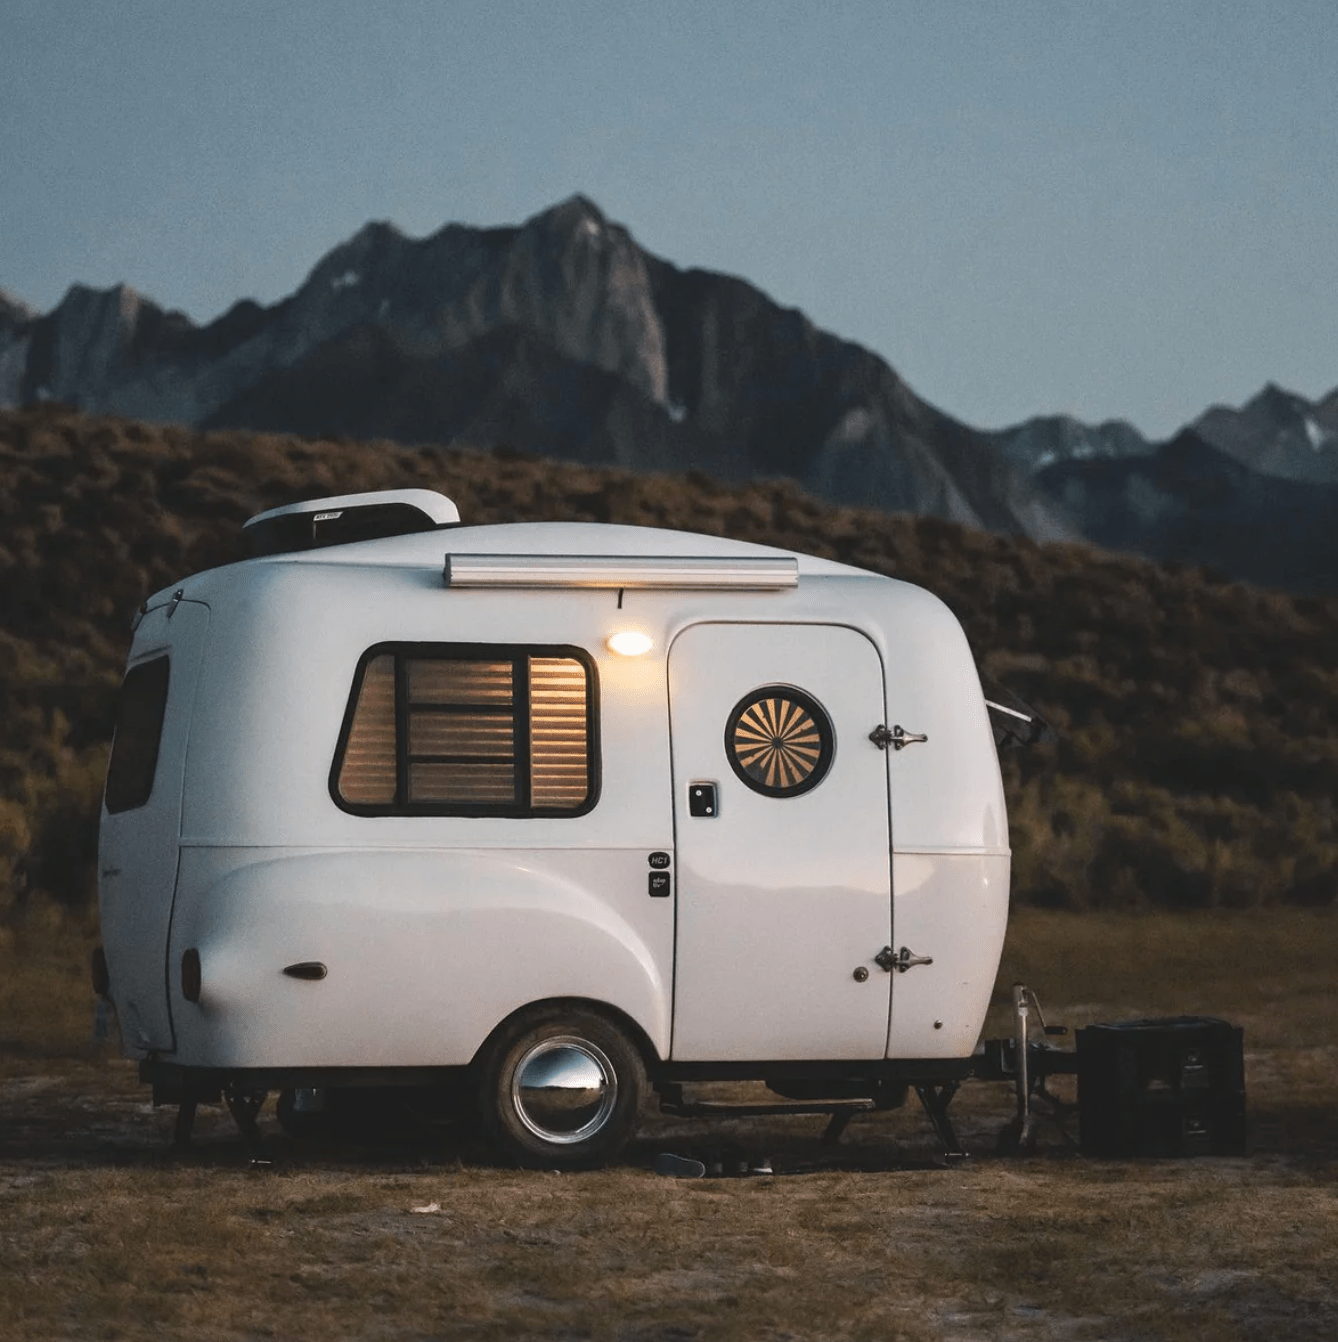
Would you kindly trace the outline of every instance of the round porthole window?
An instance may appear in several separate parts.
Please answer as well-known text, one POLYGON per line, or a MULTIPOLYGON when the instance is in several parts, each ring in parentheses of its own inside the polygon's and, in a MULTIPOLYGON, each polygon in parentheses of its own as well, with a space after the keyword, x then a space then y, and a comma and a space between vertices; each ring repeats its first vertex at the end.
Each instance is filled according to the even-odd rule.
POLYGON ((728 720, 725 736, 726 754, 736 775, 751 789, 766 796, 786 797, 799 795, 817 786, 829 770, 834 752, 834 736, 830 720, 816 699, 790 686, 771 685, 753 691, 736 705, 728 720))

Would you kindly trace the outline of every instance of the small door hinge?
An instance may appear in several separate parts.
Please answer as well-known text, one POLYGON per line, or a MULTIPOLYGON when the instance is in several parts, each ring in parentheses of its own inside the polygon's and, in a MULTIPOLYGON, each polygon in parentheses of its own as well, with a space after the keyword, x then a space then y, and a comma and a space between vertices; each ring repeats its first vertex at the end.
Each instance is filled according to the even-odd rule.
POLYGON ((890 730, 881 724, 869 733, 868 739, 880 749, 886 750, 889 745, 898 752, 908 744, 928 742, 928 735, 908 732, 899 723, 890 730))

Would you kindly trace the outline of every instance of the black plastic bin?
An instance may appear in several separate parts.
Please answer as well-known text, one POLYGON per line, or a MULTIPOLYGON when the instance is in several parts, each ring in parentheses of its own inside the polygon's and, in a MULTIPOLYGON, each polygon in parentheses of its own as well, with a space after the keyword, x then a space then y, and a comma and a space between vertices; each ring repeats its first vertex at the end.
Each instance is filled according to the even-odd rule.
POLYGON ((1156 1156, 1243 1155, 1246 1147, 1243 1029, 1220 1019, 1201 1017, 1179 1017, 1100 1024, 1076 1031, 1081 1150, 1095 1156, 1156 1156))

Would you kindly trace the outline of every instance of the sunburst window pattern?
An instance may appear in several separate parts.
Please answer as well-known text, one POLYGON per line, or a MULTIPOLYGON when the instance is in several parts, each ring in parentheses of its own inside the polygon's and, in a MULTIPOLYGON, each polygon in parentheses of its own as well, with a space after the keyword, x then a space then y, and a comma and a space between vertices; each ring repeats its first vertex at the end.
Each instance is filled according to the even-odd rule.
POLYGON ((747 786, 767 796, 795 796, 818 785, 829 769, 833 753, 833 734, 829 718, 812 697, 791 687, 772 685, 752 692, 733 709, 726 730, 726 753, 735 772, 747 786))

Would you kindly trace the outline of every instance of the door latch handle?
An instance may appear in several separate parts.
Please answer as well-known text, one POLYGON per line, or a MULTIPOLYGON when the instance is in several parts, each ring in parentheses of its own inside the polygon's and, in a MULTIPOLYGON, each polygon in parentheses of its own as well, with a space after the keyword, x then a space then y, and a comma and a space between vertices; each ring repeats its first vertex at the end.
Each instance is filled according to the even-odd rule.
POLYGON ((901 947, 899 951, 894 951, 890 946, 886 946, 874 957, 875 963, 886 972, 890 973, 894 970, 899 973, 904 973, 910 968, 922 965, 932 965, 934 958, 916 955, 906 946, 901 947))
POLYGON ((890 745, 895 751, 899 751, 907 745, 917 743, 924 743, 928 741, 928 735, 908 732, 899 723, 890 730, 881 724, 868 734, 868 739, 880 749, 886 750, 890 745))

